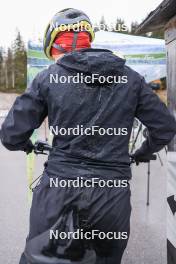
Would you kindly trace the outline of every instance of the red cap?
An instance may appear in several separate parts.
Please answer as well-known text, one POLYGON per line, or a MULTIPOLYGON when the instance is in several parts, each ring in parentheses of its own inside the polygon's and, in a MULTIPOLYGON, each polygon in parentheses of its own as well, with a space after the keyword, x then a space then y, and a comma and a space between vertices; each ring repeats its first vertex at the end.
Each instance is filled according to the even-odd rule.
MULTIPOLYGON (((64 31, 64 32, 59 33, 54 42, 54 44, 61 46, 67 53, 73 51, 73 47, 74 36, 75 32, 71 31, 73 32, 68 31, 64 31)), ((78 32, 77 35, 76 48, 75 46, 74 50, 76 50, 84 48, 89 48, 91 47, 89 34, 86 32, 78 32)), ((52 47, 51 50, 51 56, 54 55, 58 55, 66 52, 62 51, 56 48, 52 47)))

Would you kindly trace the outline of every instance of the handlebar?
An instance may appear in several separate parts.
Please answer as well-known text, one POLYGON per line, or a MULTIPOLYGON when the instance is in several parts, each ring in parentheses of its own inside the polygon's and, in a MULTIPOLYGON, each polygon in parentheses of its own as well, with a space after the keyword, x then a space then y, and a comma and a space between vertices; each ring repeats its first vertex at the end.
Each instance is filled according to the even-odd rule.
MULTIPOLYGON (((39 140, 38 141, 37 140, 33 146, 33 149, 34 153, 38 155, 39 154, 47 155, 48 154, 44 151, 50 152, 52 150, 52 146, 47 143, 49 142, 39 140)), ((135 165, 139 165, 139 163, 146 163, 151 161, 152 160, 156 160, 157 158, 158 157, 154 154, 151 155, 138 157, 139 158, 134 158, 132 155, 130 158, 130 164, 135 163, 137 164, 135 165)))
POLYGON ((130 163, 133 164, 131 163, 136 163, 136 165, 139 165, 139 163, 147 163, 151 161, 152 160, 156 160, 157 158, 156 154, 152 154, 152 155, 137 157, 139 158, 130 157, 130 163))
POLYGON ((52 146, 50 145, 45 141, 38 140, 38 142, 37 140, 33 146, 33 149, 35 154, 41 154, 46 155, 48 154, 44 151, 50 151, 52 150, 52 146))

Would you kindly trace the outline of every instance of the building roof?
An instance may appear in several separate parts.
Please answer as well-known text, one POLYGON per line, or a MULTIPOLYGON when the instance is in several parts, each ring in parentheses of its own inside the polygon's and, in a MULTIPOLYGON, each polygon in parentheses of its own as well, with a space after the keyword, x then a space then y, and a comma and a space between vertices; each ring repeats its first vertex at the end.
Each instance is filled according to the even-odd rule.
POLYGON ((145 33, 154 31, 162 29, 171 18, 176 15, 176 0, 164 0, 158 7, 149 14, 145 20, 141 23, 136 31, 136 33, 145 33))

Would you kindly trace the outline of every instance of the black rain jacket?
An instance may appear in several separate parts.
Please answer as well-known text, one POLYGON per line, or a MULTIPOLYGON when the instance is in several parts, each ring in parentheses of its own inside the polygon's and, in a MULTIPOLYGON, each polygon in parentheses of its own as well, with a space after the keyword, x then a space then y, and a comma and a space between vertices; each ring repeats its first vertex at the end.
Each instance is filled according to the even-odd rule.
POLYGON ((2 126, 1 139, 4 146, 10 150, 23 150, 27 142, 35 129, 39 127, 48 115, 49 126, 65 129, 77 127, 77 125, 87 128, 94 126, 98 126, 101 128, 115 128, 119 129, 126 128, 128 132, 127 135, 100 135, 98 132, 93 135, 63 135, 59 134, 54 136, 53 143, 53 149, 50 154, 48 160, 47 171, 52 174, 62 177, 71 178, 79 176, 87 177, 91 176, 95 176, 111 178, 131 178, 131 173, 129 159, 129 141, 133 123, 135 117, 139 119, 149 130, 149 136, 138 152, 138 155, 146 155, 160 150, 171 141, 176 132, 176 123, 174 118, 169 112, 167 108, 153 92, 151 88, 139 74, 125 65, 125 60, 114 55, 111 51, 99 49, 85 49, 66 54, 54 64, 37 75, 26 92, 17 98, 7 116, 2 126), (88 77, 95 73, 101 76, 127 76, 127 83, 103 83, 97 80, 89 84, 85 82, 79 83, 68 82, 62 83, 51 82, 51 76, 74 76, 78 73, 88 77))

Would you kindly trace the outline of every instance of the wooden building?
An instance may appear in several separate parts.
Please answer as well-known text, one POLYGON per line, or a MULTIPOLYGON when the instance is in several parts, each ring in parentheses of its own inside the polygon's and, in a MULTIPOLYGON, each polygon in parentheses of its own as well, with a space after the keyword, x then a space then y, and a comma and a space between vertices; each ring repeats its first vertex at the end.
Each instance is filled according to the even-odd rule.
MULTIPOLYGON (((165 38, 167 58, 167 83, 168 105, 169 109, 176 118, 176 0, 164 0, 155 10, 151 12, 148 16, 139 26, 136 33, 140 34, 150 32, 157 31, 163 28, 165 33, 165 38)), ((168 152, 167 159, 168 163, 167 170, 167 179, 168 183, 167 190, 167 253, 167 264, 176 264, 176 136, 168 147, 168 152)))

